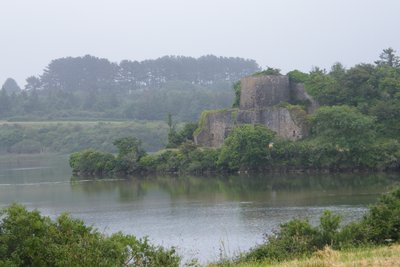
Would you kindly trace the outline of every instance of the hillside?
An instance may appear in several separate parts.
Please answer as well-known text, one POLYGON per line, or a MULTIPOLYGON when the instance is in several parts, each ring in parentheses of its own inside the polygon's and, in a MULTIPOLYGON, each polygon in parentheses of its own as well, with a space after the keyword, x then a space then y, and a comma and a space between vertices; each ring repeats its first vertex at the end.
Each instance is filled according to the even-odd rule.
POLYGON ((172 114, 177 121, 196 121, 202 110, 229 107, 233 100, 231 85, 240 78, 259 70, 258 64, 253 60, 238 58, 217 57, 212 55, 204 56, 197 58, 178 56, 167 56, 153 60, 136 61, 124 60, 119 63, 114 63, 102 58, 87 55, 83 57, 69 57, 52 60, 39 76, 32 76, 27 78, 25 87, 21 89, 12 78, 7 79, 4 83, 0 92, 0 119, 17 121, 28 120, 116 120, 165 120, 168 113, 172 114))

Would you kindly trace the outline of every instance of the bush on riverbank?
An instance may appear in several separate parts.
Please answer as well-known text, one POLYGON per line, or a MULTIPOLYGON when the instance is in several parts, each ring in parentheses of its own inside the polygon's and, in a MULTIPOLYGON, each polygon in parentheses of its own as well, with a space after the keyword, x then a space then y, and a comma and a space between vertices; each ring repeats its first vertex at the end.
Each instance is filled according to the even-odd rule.
POLYGON ((62 214, 54 221, 47 217, 41 215, 37 210, 29 211, 21 205, 13 204, 1 212, 0 231, 0 266, 179 266, 180 260, 174 249, 151 245, 146 238, 138 239, 132 235, 126 235, 119 233, 108 236, 102 234, 96 229, 86 225, 80 220, 71 218, 68 214, 62 214))
MULTIPOLYGON (((235 127, 225 141, 221 148, 204 148, 198 147, 191 141, 184 142, 174 149, 166 149, 154 154, 146 154, 141 147, 141 142, 133 137, 131 141, 136 140, 132 146, 142 151, 121 155, 121 147, 117 146, 119 153, 117 157, 111 154, 90 150, 75 153, 71 155, 70 164, 74 171, 83 175, 120 175, 158 173, 188 173, 201 174, 213 172, 262 171, 330 171, 335 172, 344 171, 363 170, 367 171, 398 170, 400 163, 400 143, 393 139, 379 138, 374 135, 374 131, 369 128, 373 120, 357 113, 350 116, 349 120, 341 126, 340 130, 334 129, 336 124, 319 122, 325 120, 339 111, 343 113, 352 112, 346 107, 336 107, 331 109, 323 109, 314 120, 315 130, 321 133, 305 140, 295 141, 282 140, 276 137, 272 131, 261 125, 243 125, 235 127), (344 134, 350 135, 349 140, 358 139, 349 143, 344 134)), ((129 137, 115 140, 115 144, 129 137)))
POLYGON ((242 262, 264 261, 273 262, 287 260, 309 256, 318 250, 322 250, 327 246, 338 250, 355 247, 364 246, 372 246, 385 244, 398 243, 400 239, 400 188, 397 189, 388 194, 382 196, 375 205, 370 208, 368 212, 360 221, 354 222, 340 228, 340 217, 331 213, 330 211, 325 211, 321 217, 319 226, 314 227, 306 220, 295 219, 281 225, 279 231, 268 237, 265 243, 253 249, 249 252, 241 256, 237 261, 242 262))

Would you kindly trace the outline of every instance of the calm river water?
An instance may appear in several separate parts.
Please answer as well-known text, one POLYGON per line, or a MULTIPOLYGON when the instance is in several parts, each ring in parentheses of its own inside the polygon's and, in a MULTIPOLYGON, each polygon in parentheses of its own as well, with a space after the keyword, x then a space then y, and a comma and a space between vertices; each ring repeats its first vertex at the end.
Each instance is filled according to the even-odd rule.
POLYGON ((316 223, 323 210, 328 209, 343 215, 344 222, 357 219, 365 212, 367 206, 375 201, 378 196, 400 182, 400 174, 309 175, 273 175, 210 177, 171 177, 133 178, 126 180, 97 180, 93 181, 72 179, 67 156, 42 155, 38 156, 0 156, 0 207, 4 207, 13 202, 22 203, 31 209, 36 208, 44 214, 53 218, 66 211, 74 217, 82 219, 88 224, 97 227, 101 232, 110 233, 120 231, 138 236, 148 236, 153 243, 169 246, 176 246, 185 259, 197 258, 202 262, 218 260, 220 253, 231 256, 248 249, 263 241, 263 235, 270 233, 280 224, 294 217, 308 218, 311 222, 316 223))

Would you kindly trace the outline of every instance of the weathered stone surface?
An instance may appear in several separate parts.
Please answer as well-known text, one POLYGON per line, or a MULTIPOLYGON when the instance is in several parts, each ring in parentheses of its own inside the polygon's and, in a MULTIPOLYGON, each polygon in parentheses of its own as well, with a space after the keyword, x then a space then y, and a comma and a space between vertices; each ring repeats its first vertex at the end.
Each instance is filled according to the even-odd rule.
POLYGON ((208 111, 202 114, 202 118, 200 124, 200 128, 194 136, 195 143, 202 146, 211 147, 217 147, 223 144, 224 140, 235 125, 248 124, 261 124, 276 132, 278 136, 287 139, 296 140, 307 136, 309 131, 306 112, 300 108, 289 105, 277 105, 283 102, 308 102, 308 113, 314 112, 318 105, 305 91, 303 85, 299 84, 291 84, 287 76, 252 76, 241 79, 241 90, 240 109, 236 109, 220 111, 208 111))
POLYGON ((295 140, 305 137, 308 129, 305 122, 298 119, 295 112, 299 112, 294 110, 290 110, 286 108, 278 107, 270 107, 270 108, 251 110, 241 110, 238 112, 237 119, 238 124, 260 124, 264 125, 275 132, 281 137, 286 139, 295 140))
POLYGON ((231 109, 233 110, 213 111, 209 111, 204 114, 202 114, 202 118, 200 123, 201 131, 196 135, 194 135, 194 140, 196 144, 207 147, 217 147, 221 145, 230 132, 235 123, 235 115, 238 110, 231 109))
POLYGON ((260 109, 273 106, 282 102, 288 101, 290 98, 290 93, 289 78, 286 76, 265 75, 263 76, 258 76, 254 77, 252 76, 246 77, 241 79, 241 85, 240 108, 241 110, 254 109, 260 109))

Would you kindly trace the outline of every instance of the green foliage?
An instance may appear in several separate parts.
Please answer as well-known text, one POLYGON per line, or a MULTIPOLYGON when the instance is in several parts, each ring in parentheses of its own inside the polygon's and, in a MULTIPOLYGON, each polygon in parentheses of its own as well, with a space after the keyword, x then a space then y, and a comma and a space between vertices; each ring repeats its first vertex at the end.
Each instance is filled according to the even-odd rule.
POLYGON ((39 153, 42 152, 43 149, 41 144, 39 141, 28 139, 23 139, 23 140, 19 142, 14 144, 8 148, 8 152, 13 153, 20 154, 24 153, 29 154, 39 153))
POLYGON ((206 110, 202 111, 201 115, 199 120, 197 129, 194 131, 193 135, 197 135, 201 132, 204 127, 208 116, 212 113, 222 112, 226 112, 228 110, 226 109, 222 109, 220 110, 206 110))
POLYGON ((318 109, 313 119, 313 130, 316 136, 323 139, 325 142, 329 142, 336 146, 340 149, 345 150, 362 149, 370 144, 376 136, 374 129, 375 118, 364 115, 354 108, 346 106, 334 106, 330 107, 322 107, 318 109))
POLYGON ((367 232, 367 236, 369 240, 375 243, 400 242, 400 188, 396 189, 388 194, 383 195, 379 200, 377 204, 373 205, 363 219, 362 224, 364 226, 364 230, 367 232))
POLYGON ((307 220, 295 219, 281 225, 279 230, 276 234, 268 236, 266 243, 252 250, 245 256, 244 260, 254 260, 259 261, 267 258, 268 260, 275 261, 280 261, 297 257, 304 255, 309 255, 316 250, 318 231, 316 228, 311 226, 307 220))
POLYGON ((329 75, 327 75, 325 71, 318 68, 311 71, 308 78, 305 82, 305 89, 316 99, 319 104, 323 105, 327 105, 342 104, 345 97, 343 94, 342 87, 341 83, 329 75))
POLYGON ((131 136, 136 136, 143 141, 143 147, 149 151, 156 151, 164 147, 168 130, 165 122, 158 121, 150 122, 144 121, 122 122, 70 122, 30 122, 8 123, 2 123, 0 127, 0 153, 8 152, 19 153, 48 152, 70 153, 86 149, 94 149, 109 152, 118 152, 113 143, 115 139, 131 136))
POLYGON ((228 167, 231 170, 260 168, 261 166, 267 167, 270 163, 271 157, 269 147, 270 142, 273 140, 275 134, 266 127, 259 125, 242 125, 234 128, 230 135, 225 140, 220 153, 218 161, 219 165, 228 167))
POLYGON ((304 73, 298 70, 295 70, 288 72, 287 75, 289 78, 291 82, 298 83, 304 83, 308 80, 309 76, 307 73, 304 73))
POLYGON ((331 211, 327 210, 326 210, 320 218, 319 234, 319 238, 317 246, 320 248, 324 247, 326 245, 330 245, 328 246, 334 247, 336 246, 335 242, 337 241, 340 223, 342 218, 338 215, 333 215, 331 211))
POLYGON ((383 50, 379 57, 381 59, 375 62, 378 65, 386 65, 392 67, 400 67, 400 60, 399 56, 396 55, 396 51, 392 48, 390 47, 388 48, 383 50))
POLYGON ((13 79, 8 79, 3 86, 9 97, 2 103, 0 96, 0 119, 13 119, 18 118, 26 120, 84 120, 91 119, 104 120, 117 119, 164 120, 167 113, 173 113, 178 121, 193 121, 197 119, 202 110, 229 107, 234 99, 230 89, 232 83, 244 76, 259 70, 258 64, 253 60, 218 57, 210 55, 197 58, 168 56, 153 60, 135 61, 124 60, 119 64, 113 63, 106 59, 87 55, 82 57, 69 57, 52 60, 39 77, 31 76, 26 79, 25 90, 20 90, 13 79), (7 112, 2 111, 6 106, 7 112))
POLYGON ((96 175, 108 174, 114 170, 116 161, 114 156, 109 153, 105 153, 88 149, 90 150, 85 150, 81 152, 77 152, 70 155, 70 159, 69 161, 70 165, 74 172, 79 172, 83 174, 90 175, 98 174, 96 175))
POLYGON ((0 92, 0 116, 3 116, 9 113, 11 108, 10 98, 8 95, 6 90, 5 89, 1 89, 0 92))
POLYGON ((232 107, 233 108, 239 108, 240 104, 241 92, 241 81, 239 81, 233 84, 233 88, 235 95, 234 101, 232 107))
POLYGON ((117 147, 118 151, 118 155, 115 161, 115 171, 118 173, 130 174, 138 171, 140 158, 146 155, 145 151, 142 147, 142 141, 134 137, 124 137, 126 138, 121 138, 114 141, 113 144, 117 147))
POLYGON ((139 160, 145 153, 144 149, 142 147, 142 141, 135 137, 126 137, 115 140, 113 143, 117 148, 118 150, 118 158, 130 157, 131 158, 135 160, 139 160))
POLYGON ((276 141, 271 151, 272 167, 285 170, 292 169, 330 170, 335 171, 360 169, 373 170, 382 170, 389 169, 396 170, 400 165, 400 145, 397 140, 387 139, 379 139, 375 140, 361 148, 353 147, 351 150, 340 146, 335 143, 322 138, 313 138, 315 139, 296 141, 276 141))
POLYGON ((12 78, 7 78, 3 85, 2 84, 1 90, 4 90, 8 95, 12 95, 14 93, 18 93, 22 90, 21 89, 18 85, 16 81, 12 78))
POLYGON ((183 143, 187 141, 193 141, 193 137, 194 133, 198 127, 198 123, 185 123, 183 127, 180 131, 177 131, 173 128, 171 128, 169 133, 168 134, 168 143, 165 148, 176 148, 183 143))
POLYGON ((295 219, 281 225, 279 231, 272 235, 268 236, 266 243, 259 246, 253 249, 248 253, 237 260, 240 261, 258 261, 267 259, 269 261, 279 261, 302 257, 309 255, 317 250, 321 250, 328 245, 336 249, 354 247, 362 245, 366 246, 376 244, 387 244, 400 241, 400 188, 397 189, 388 194, 382 196, 375 205, 371 207, 366 215, 359 221, 351 223, 341 228, 340 227, 341 218, 337 215, 333 215, 330 211, 325 211, 321 217, 319 226, 315 227, 311 226, 308 221, 304 220, 295 219))
POLYGON ((257 72, 252 74, 252 76, 256 77, 256 76, 273 75, 279 75, 277 76, 281 75, 280 70, 280 69, 269 67, 267 67, 267 69, 257 72))
MULTIPOLYGON (((194 127, 180 132, 176 131, 171 119, 167 148, 178 148, 137 161, 121 166, 121 170, 128 169, 131 164, 133 169, 149 171, 179 172, 226 171, 273 169, 282 171, 302 169, 333 171, 366 170, 398 170, 400 163, 400 109, 400 69, 389 62, 394 62, 394 51, 383 51, 387 54, 381 57, 387 63, 367 64, 359 64, 347 70, 341 63, 334 63, 329 72, 315 67, 309 74, 295 70, 288 73, 291 82, 304 82, 307 91, 322 105, 310 119, 302 106, 283 103, 279 105, 288 109, 296 124, 311 125, 312 132, 311 136, 295 142, 279 140, 270 132, 252 130, 262 126, 245 125, 236 127, 220 149, 211 152, 194 147, 189 141, 191 133, 198 135, 206 125, 209 114, 227 110, 205 111, 201 114, 197 129, 193 132, 194 127), (218 159, 215 163, 205 160, 206 156, 218 159), (245 129, 241 134, 237 133, 241 128, 245 129)), ((240 81, 233 86, 236 93, 235 107, 240 103, 240 81)), ((279 75, 279 71, 270 68, 254 75, 279 75)), ((236 111, 232 110, 232 121, 236 124, 236 111)), ((8 136, 8 142, 14 139, 8 136)))
POLYGON ((339 63, 334 64, 329 73, 316 67, 311 73, 310 71, 309 78, 305 81, 306 89, 321 105, 347 105, 357 107, 362 113, 367 113, 378 103, 389 101, 400 91, 400 70, 398 66, 398 57, 393 49, 388 48, 380 56, 381 60, 374 62, 378 65, 366 64, 359 64, 347 70, 339 63))
POLYGON ((1 212, 0 233, 0 265, 5 266, 179 266, 180 258, 173 248, 169 249, 149 244, 147 239, 137 239, 131 235, 125 235, 118 233, 108 236, 101 234, 97 229, 87 226, 80 220, 74 219, 64 213, 54 221, 47 217, 41 216, 37 210, 29 211, 21 205, 13 204, 1 212))

